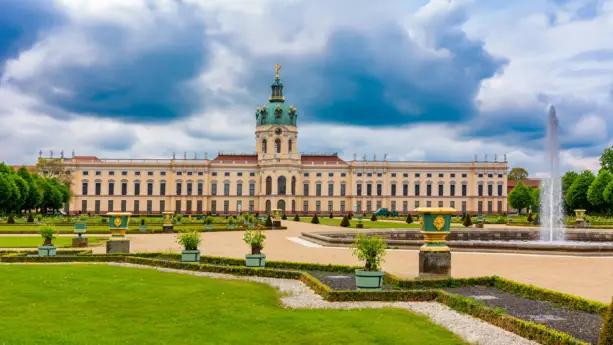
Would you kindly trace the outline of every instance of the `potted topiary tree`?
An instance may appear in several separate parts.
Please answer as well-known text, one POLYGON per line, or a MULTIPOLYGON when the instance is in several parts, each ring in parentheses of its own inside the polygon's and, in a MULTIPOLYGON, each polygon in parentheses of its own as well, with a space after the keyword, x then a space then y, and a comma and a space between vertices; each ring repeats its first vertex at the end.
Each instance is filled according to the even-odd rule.
POLYGON ((273 223, 272 219, 270 215, 269 214, 266 220, 265 225, 267 228, 271 228, 273 227, 273 223))
POLYGON ((300 220, 300 216, 299 218, 298 214, 295 214, 294 219, 293 217, 293 221, 299 222, 300 220))
POLYGON ((406 221, 407 224, 409 224, 413 223, 413 220, 411 215, 410 212, 407 216, 406 221))
POLYGON ((356 285, 359 290, 381 290, 382 288, 384 272, 380 270, 380 266, 383 261, 383 256, 385 255, 386 245, 385 241, 381 238, 377 236, 368 236, 363 233, 359 233, 356 237, 355 241, 350 247, 353 251, 353 255, 357 256, 359 260, 364 261, 365 263, 364 269, 358 269, 355 271, 356 279, 356 285))
POLYGON ((318 224, 320 223, 318 218, 317 214, 314 214, 314 215, 311 220, 311 223, 314 224, 318 224))
POLYGON ((263 244, 266 237, 260 225, 255 229, 248 229, 245 233, 243 239, 246 244, 250 246, 251 250, 251 254, 246 254, 246 267, 265 267, 265 262, 266 256, 260 252, 263 248, 263 244))
POLYGON ((469 215, 466 215, 463 221, 463 225, 466 227, 469 227, 473 225, 471 218, 469 215))
POLYGON ((15 224, 15 221, 14 216, 11 212, 8 216, 7 220, 7 224, 15 224))
POLYGON ((34 219, 31 213, 29 213, 27 218, 27 222, 29 223, 33 223, 34 221, 34 219))
POLYGON ((205 229, 212 229, 213 219, 213 217, 211 216, 207 216, 205 219, 205 229))
POLYGON ((201 238, 199 232, 196 230, 190 231, 192 232, 184 231, 179 233, 177 239, 178 243, 183 246, 182 254, 181 259, 182 262, 200 262, 200 251, 198 248, 199 243, 201 242, 201 238))
POLYGON ((370 219, 372 221, 377 221, 377 217, 375 213, 373 213, 370 219))
POLYGON ((56 247, 52 244, 52 240, 55 239, 55 229, 53 225, 47 224, 43 224, 40 229, 40 234, 44 241, 43 245, 38 247, 38 256, 56 256, 56 247))
POLYGON ((332 213, 330 213, 329 216, 330 219, 333 219, 334 217, 332 213))
POLYGON ((228 219, 228 227, 226 228, 230 229, 234 229, 235 224, 235 220, 233 216, 230 216, 228 219))
POLYGON ((349 227, 350 225, 350 224, 349 220, 347 216, 344 216, 340 224, 341 227, 349 227))
POLYGON ((287 217, 285 213, 284 212, 281 218, 283 220, 287 220, 287 217))

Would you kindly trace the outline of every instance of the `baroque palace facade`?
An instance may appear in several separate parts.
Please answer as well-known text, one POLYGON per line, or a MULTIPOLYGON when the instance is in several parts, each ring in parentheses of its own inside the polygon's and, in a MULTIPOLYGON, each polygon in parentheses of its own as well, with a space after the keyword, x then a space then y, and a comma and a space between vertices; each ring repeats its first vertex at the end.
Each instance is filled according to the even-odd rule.
POLYGON ((502 213, 507 211, 507 160, 500 162, 414 162, 356 159, 349 161, 342 160, 336 153, 326 154, 299 153, 297 109, 285 103, 278 65, 269 103, 256 109, 255 154, 219 153, 214 159, 196 158, 168 159, 103 159, 93 156, 74 156, 64 159, 64 166, 71 171, 73 199, 65 210, 71 213, 89 213, 102 214, 113 211, 126 211, 138 214, 155 214, 166 211, 188 214, 208 213, 224 215, 242 212, 268 212, 275 208, 283 210, 288 214, 342 214, 355 210, 370 213, 382 207, 405 215, 418 207, 453 207, 460 213, 502 213))

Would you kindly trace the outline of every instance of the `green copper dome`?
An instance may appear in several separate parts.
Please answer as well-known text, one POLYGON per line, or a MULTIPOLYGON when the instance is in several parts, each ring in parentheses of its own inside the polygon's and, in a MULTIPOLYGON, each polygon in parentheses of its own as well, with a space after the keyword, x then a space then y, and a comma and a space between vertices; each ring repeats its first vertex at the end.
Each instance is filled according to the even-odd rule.
POLYGON ((265 125, 281 125, 296 126, 296 122, 298 114, 295 107, 286 105, 283 95, 283 85, 279 77, 278 72, 281 66, 277 65, 277 75, 271 86, 272 93, 268 104, 261 107, 256 108, 256 126, 265 125))

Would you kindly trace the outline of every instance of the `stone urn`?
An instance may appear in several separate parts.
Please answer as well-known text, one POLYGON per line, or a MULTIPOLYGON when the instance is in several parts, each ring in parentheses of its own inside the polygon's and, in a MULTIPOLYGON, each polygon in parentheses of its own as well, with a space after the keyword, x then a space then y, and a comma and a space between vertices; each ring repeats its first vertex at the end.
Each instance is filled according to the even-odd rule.
POLYGON ((131 213, 127 212, 111 212, 106 214, 109 216, 109 228, 111 233, 111 237, 106 243, 106 250, 107 254, 112 253, 129 253, 130 249, 130 241, 126 237, 126 233, 128 229, 131 213))
POLYGON ((577 209, 575 210, 574 210, 576 217, 576 223, 575 227, 578 228, 584 228, 585 226, 585 214, 586 210, 582 209, 577 209))
POLYGON ((166 212, 162 212, 163 218, 163 222, 162 226, 164 234, 165 233, 173 233, 174 231, 174 227, 172 222, 173 220, 174 212, 168 211, 166 212))
POLYGON ((450 232, 451 217, 456 214, 456 210, 452 208, 430 208, 427 207, 415 209, 420 215, 421 232, 424 237, 424 244, 420 247, 419 262, 419 276, 426 278, 442 278, 450 276, 451 268, 451 255, 450 250, 446 243, 446 239, 450 232))

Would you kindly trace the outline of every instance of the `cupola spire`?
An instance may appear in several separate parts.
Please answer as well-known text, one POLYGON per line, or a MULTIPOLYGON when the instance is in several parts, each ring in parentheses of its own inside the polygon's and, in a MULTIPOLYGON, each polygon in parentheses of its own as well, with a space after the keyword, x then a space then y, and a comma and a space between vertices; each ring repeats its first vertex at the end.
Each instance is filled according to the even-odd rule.
POLYGON ((283 90, 283 85, 281 81, 280 82, 279 72, 281 68, 281 64, 276 64, 275 68, 276 72, 275 79, 272 84, 271 87, 272 93, 270 98, 269 99, 270 102, 279 102, 283 103, 284 101, 283 90))

